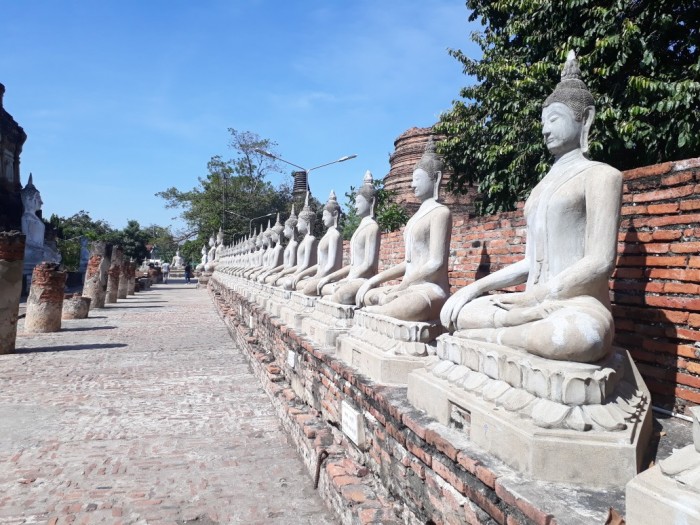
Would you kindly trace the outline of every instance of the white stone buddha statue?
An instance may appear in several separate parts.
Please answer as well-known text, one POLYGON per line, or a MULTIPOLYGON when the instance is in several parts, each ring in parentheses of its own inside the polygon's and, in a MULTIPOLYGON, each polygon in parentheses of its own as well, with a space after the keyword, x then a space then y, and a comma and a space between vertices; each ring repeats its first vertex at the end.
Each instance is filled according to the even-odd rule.
POLYGON ((295 275, 292 284, 293 288, 307 295, 318 295, 318 283, 326 276, 340 269, 342 265, 343 247, 342 235, 337 229, 340 210, 335 193, 332 189, 324 209, 322 218, 327 230, 318 244, 316 258, 318 263, 295 275))
MULTIPOLYGON (((282 262, 260 276, 259 280, 268 283, 273 283, 278 277, 280 272, 286 269, 296 266, 296 260, 298 245, 297 232, 296 227, 298 219, 295 213, 295 208, 293 203, 290 216, 285 222, 282 233, 288 240, 287 246, 284 248, 282 262)), ((281 247, 281 243, 278 243, 278 247, 281 247)))
POLYGON ((184 258, 180 256, 180 251, 179 246, 176 251, 176 253, 172 260, 171 265, 174 268, 180 268, 184 267, 185 263, 184 258))
POLYGON ((366 311, 388 316, 405 321, 424 322, 437 320, 449 292, 448 263, 452 221, 450 210, 437 200, 441 177, 442 162, 436 154, 432 140, 427 144, 425 152, 413 171, 412 187, 421 204, 416 213, 411 218, 404 229, 405 261, 370 278, 361 286, 356 295, 356 303, 358 307, 366 306, 366 311), (401 278, 401 284, 376 288, 382 283, 401 278))
POLYGON ((37 216, 37 212, 40 211, 43 204, 40 193, 33 183, 33 175, 30 173, 27 185, 21 191, 21 198, 24 210, 21 220, 22 231, 26 237, 26 246, 35 248, 43 251, 45 231, 45 226, 42 220, 37 216))
POLYGON ((297 226, 297 233, 305 237, 299 242, 297 250, 296 263, 294 267, 286 269, 279 273, 278 279, 275 281, 277 285, 289 290, 293 290, 293 280, 296 274, 302 272, 316 263, 317 247, 318 242, 316 238, 313 234, 313 228, 316 218, 316 214, 309 204, 309 194, 307 191, 305 204, 299 215, 297 226))
POLYGON ((544 103, 542 111, 542 130, 547 147, 554 157, 554 164, 527 199, 524 212, 527 223, 527 241, 525 258, 461 289, 447 301, 441 312, 441 323, 460 337, 496 343, 552 359, 591 363, 603 358, 611 349, 614 327, 609 301, 608 280, 615 266, 622 186, 622 177, 619 171, 606 164, 587 159, 588 135, 595 113, 593 97, 581 80, 578 62, 571 51, 563 69, 561 81, 544 103), (485 295, 489 292, 526 282, 525 292, 507 294, 485 295))
POLYGON ((376 197, 376 190, 371 172, 366 171, 362 184, 355 197, 355 210, 361 220, 350 241, 350 264, 320 279, 317 284, 317 293, 331 302, 354 306, 358 289, 365 283, 367 279, 376 274, 378 269, 380 242, 380 230, 374 215, 374 208, 376 197))

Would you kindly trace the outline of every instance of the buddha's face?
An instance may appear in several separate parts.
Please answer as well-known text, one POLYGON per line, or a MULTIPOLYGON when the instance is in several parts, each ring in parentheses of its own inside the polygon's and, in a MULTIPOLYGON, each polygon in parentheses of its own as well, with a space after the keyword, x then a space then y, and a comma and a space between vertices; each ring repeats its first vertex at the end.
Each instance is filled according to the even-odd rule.
POLYGON ((363 195, 359 194, 355 198, 355 207, 357 215, 363 217, 367 216, 370 212, 370 203, 363 195))
POLYGON ((420 168, 414 170, 411 186, 414 190, 414 193, 419 200, 424 201, 433 196, 435 181, 424 169, 420 168))
POLYGON ((580 147, 580 142, 583 122, 576 120, 573 110, 562 103, 556 102, 542 109, 542 131, 547 148, 554 156, 558 157, 580 147))
POLYGON ((297 223, 297 229, 300 234, 304 235, 308 233, 308 224, 306 220, 300 217, 297 223))
POLYGON ((271 234, 271 239, 273 243, 277 244, 280 240, 279 233, 278 235, 277 231, 273 230, 271 234))
POLYGON ((286 238, 291 239, 293 235, 293 228, 289 225, 286 224, 284 227, 284 231, 283 232, 286 238))
POLYGON ((334 214, 327 210, 323 211, 322 219, 325 227, 327 228, 333 226, 335 221, 335 214, 334 214))

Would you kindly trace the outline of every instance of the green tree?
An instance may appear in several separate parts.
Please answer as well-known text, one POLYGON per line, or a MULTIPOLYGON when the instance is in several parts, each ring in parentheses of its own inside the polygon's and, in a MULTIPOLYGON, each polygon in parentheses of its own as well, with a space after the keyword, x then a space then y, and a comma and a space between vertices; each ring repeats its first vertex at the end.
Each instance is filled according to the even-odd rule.
MULTIPOLYGON (((288 181, 275 188, 267 179, 268 174, 280 171, 278 164, 271 158, 258 151, 270 151, 276 144, 253 133, 229 128, 231 139, 229 145, 235 156, 227 161, 220 155, 213 156, 207 164, 207 175, 198 179, 198 186, 187 191, 172 187, 156 194, 166 200, 166 207, 180 209, 181 215, 187 226, 187 231, 177 236, 182 240, 196 240, 197 249, 195 254, 193 247, 188 245, 187 257, 198 261, 202 244, 207 242, 210 235, 223 227, 226 243, 230 242, 234 234, 249 233, 250 219, 278 211, 285 215, 291 206, 291 189, 288 181)), ((267 218, 253 222, 254 227, 261 221, 267 224, 267 218)))
MULTIPOLYGON (((405 209, 399 205, 393 202, 394 192, 384 189, 383 179, 373 181, 375 187, 377 191, 375 205, 375 215, 381 231, 388 232, 397 230, 408 222, 408 215, 405 209)), ((357 187, 351 186, 350 191, 345 193, 346 199, 347 214, 345 214, 342 226, 342 232, 344 240, 349 240, 359 225, 361 218, 355 213, 355 198, 357 194, 357 187)))
POLYGON ((62 264, 70 271, 77 271, 79 267, 81 246, 79 238, 84 237, 90 240, 104 239, 114 231, 109 224, 102 220, 93 220, 87 211, 81 210, 81 211, 69 217, 62 217, 52 213, 47 224, 56 231, 57 245, 62 256, 62 264))
POLYGON ((485 29, 471 36, 483 51, 480 59, 472 59, 458 49, 449 52, 462 64, 464 73, 475 78, 476 83, 462 89, 451 110, 442 116, 435 129, 448 137, 440 143, 440 150, 459 173, 452 181, 453 189, 458 190, 471 182, 477 183, 483 198, 479 211, 486 213, 513 208, 516 202, 523 199, 547 170, 551 161, 542 140, 539 121, 542 103, 555 87, 568 50, 573 49, 578 56, 585 81, 596 100, 597 114, 590 141, 591 157, 622 169, 696 156, 700 150, 700 121, 697 117, 700 103, 700 3, 691 1, 665 0, 563 0, 559 2, 536 0, 467 0, 466 7, 471 10, 470 21, 480 20, 485 29))

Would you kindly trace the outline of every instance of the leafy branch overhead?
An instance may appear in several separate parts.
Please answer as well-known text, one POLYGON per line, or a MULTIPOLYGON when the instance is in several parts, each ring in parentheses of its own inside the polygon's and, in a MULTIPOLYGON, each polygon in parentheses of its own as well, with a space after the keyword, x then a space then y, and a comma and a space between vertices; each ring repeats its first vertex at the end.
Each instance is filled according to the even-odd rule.
POLYGON ((564 0, 560 2, 544 2, 537 0, 467 0, 466 5, 471 12, 470 20, 480 20, 485 28, 471 36, 482 50, 482 57, 477 60, 456 49, 449 52, 462 64, 464 73, 476 79, 476 83, 462 89, 451 110, 442 116, 435 129, 448 137, 440 143, 440 150, 459 173, 452 181, 455 190, 476 182, 484 198, 480 210, 484 214, 513 208, 517 202, 524 199, 552 162, 540 135, 541 104, 556 84, 567 52, 573 48, 579 59, 584 79, 595 98, 597 113, 591 136, 591 157, 608 163, 622 170, 672 160, 694 157, 700 152, 700 27, 700 3, 671 0, 602 1, 588 0, 564 0))

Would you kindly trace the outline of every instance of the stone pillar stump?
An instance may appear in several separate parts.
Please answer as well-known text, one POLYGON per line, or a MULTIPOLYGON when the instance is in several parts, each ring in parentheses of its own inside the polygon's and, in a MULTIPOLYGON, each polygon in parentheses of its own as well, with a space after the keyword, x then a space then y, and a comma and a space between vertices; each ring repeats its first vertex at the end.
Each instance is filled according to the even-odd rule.
POLYGON ((127 295, 134 295, 136 290, 136 262, 131 261, 129 264, 128 285, 127 286, 127 295))
POLYGON ((12 353, 15 349, 19 304, 22 288, 23 261, 25 246, 25 235, 18 231, 10 231, 8 232, 0 232, 0 354, 12 353))
POLYGON ((66 320, 69 319, 83 319, 88 317, 89 309, 91 301, 90 297, 83 296, 79 294, 69 294, 64 297, 62 313, 62 319, 66 320))
POLYGON ((32 282, 27 302, 27 307, 24 327, 26 332, 40 333, 60 331, 62 311, 65 283, 67 275, 65 271, 60 271, 60 264, 42 262, 34 268, 32 275, 32 282))
POLYGON ((118 291, 121 272, 121 268, 123 259, 123 249, 119 246, 114 246, 112 252, 111 262, 108 273, 107 290, 106 298, 105 302, 109 304, 112 303, 116 303, 118 298, 118 291))
POLYGON ((111 259, 112 245, 100 241, 91 243, 89 260, 88 261, 82 295, 91 299, 91 308, 104 308, 105 304, 108 271, 111 259))
POLYGON ((117 297, 119 299, 126 299, 127 295, 129 276, 128 277, 129 272, 130 262, 124 260, 120 266, 120 272, 118 288, 117 297))

